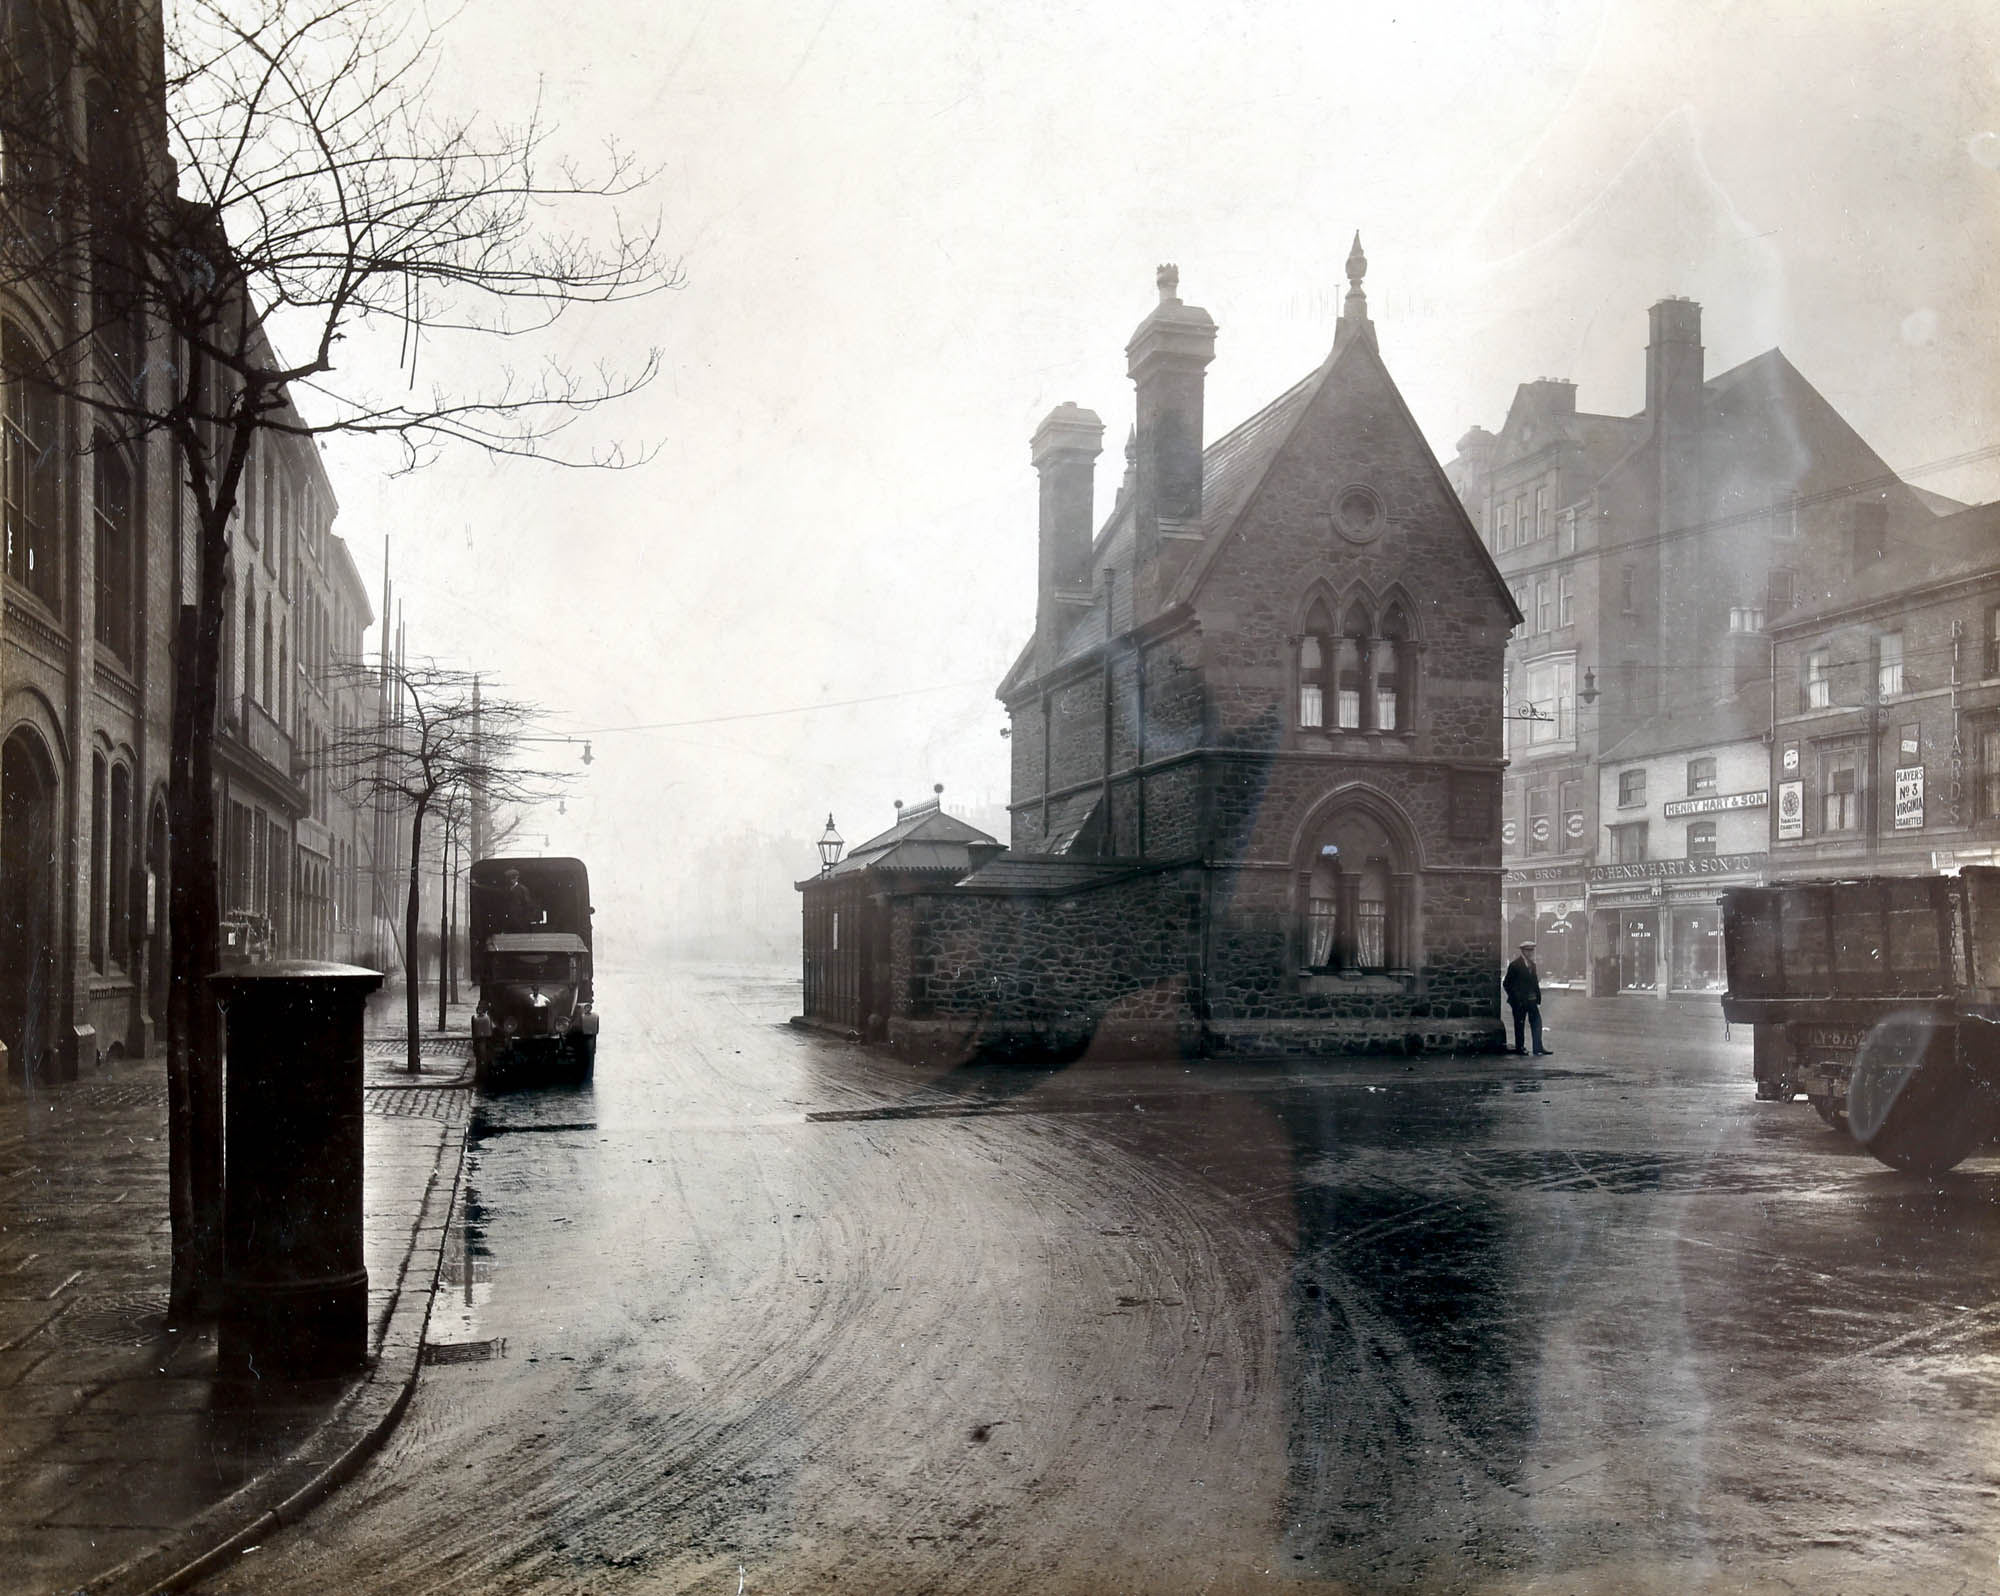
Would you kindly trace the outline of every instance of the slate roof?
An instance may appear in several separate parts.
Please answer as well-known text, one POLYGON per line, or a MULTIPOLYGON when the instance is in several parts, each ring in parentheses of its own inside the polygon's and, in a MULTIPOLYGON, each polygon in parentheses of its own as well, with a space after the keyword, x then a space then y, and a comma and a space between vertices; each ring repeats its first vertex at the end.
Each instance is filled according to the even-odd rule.
MULTIPOLYGON (((1232 523, 1325 373, 1322 366, 1203 450, 1202 530, 1209 538, 1232 523)), ((1120 637, 1132 629, 1134 515, 1131 499, 1123 491, 1094 540, 1090 567, 1098 579, 1088 608, 1069 630, 1056 663, 1061 664, 1086 656, 1106 638, 1106 585, 1100 577, 1107 567, 1118 572, 1110 594, 1111 614, 1108 636, 1120 637)), ((1034 643, 1031 638, 1002 682, 1002 696, 1032 663, 1034 643)))
POLYGON ((1790 633, 1873 603, 1989 572, 2000 573, 2000 503, 1990 503, 1940 517, 1928 526, 1900 530, 1892 536, 1889 557, 1864 566, 1858 571, 1827 579, 1825 588, 1814 602, 1801 605, 1772 623, 1772 631, 1790 633))
POLYGON ((1041 855, 1054 856, 1067 855, 1080 834, 1096 812, 1103 796, 1100 790, 1074 794, 1061 801, 1050 814, 1047 830, 1038 847, 1031 851, 1041 855))
MULTIPOLYGON (((1382 366, 1372 338, 1360 337, 1336 345, 1320 366, 1202 451, 1202 554, 1183 575, 1173 602, 1185 601, 1196 590, 1236 522, 1313 399, 1346 358, 1367 358, 1382 366)), ((1121 637, 1132 629, 1134 514, 1130 496, 1123 491, 1094 541, 1090 564, 1095 584, 1089 608, 1070 628, 1053 665, 1059 666, 1092 654, 1107 638, 1105 570, 1118 572, 1109 597, 1109 637, 1121 637)), ((1035 639, 1029 638, 996 690, 1004 700, 1035 667, 1035 639)), ((1497 591, 1511 605, 1507 587, 1482 539, 1469 534, 1471 544, 1487 562, 1497 591)), ((1414 434, 1422 436, 1385 367, 1381 373, 1414 434)), ((1438 467, 1439 485, 1448 504, 1459 501, 1438 467)))
POLYGON ((936 798, 909 807, 891 828, 852 848, 828 874, 836 877, 871 870, 965 875, 972 867, 975 849, 998 849, 1002 844, 986 833, 944 812, 936 798))
POLYGON ((1009 851, 996 856, 959 884, 967 887, 1013 891, 1065 891, 1118 877, 1132 868, 1130 861, 1122 862, 1059 856, 1022 854, 1009 851))
POLYGON ((1601 754, 1599 764, 1611 764, 1682 750, 1695 750, 1766 737, 1771 727, 1771 684, 1767 676, 1747 684, 1730 697, 1712 700, 1651 718, 1601 754))

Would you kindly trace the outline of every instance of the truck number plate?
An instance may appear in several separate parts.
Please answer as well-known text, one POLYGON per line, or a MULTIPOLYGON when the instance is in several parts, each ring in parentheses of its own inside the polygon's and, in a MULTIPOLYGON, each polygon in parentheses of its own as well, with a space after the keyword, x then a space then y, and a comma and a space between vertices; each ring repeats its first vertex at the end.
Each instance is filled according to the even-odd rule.
POLYGON ((1821 1026, 1801 1027, 1802 1033, 1798 1039, 1798 1046, 1815 1051, 1852 1053, 1858 1050, 1868 1034, 1867 1028, 1821 1026))

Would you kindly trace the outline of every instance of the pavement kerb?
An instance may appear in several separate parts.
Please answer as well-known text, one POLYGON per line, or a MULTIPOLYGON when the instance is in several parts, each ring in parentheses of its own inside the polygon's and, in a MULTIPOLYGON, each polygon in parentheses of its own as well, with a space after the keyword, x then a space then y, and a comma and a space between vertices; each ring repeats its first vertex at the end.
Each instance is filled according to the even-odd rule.
POLYGON ((199 1515, 173 1537, 75 1588, 75 1596, 138 1596, 185 1589, 301 1517, 352 1476, 395 1428, 415 1391, 426 1330, 444 1254, 445 1233, 462 1179, 469 1124, 448 1124, 374 1360, 357 1385, 290 1459, 199 1515))

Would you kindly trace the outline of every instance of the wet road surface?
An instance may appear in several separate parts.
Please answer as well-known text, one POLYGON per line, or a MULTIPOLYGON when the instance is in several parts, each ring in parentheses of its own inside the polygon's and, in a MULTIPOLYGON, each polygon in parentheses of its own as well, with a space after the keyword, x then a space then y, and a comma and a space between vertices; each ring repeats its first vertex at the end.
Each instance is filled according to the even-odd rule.
POLYGON ((1182 1066, 1082 1061, 1062 1071, 926 1070, 784 1026, 798 995, 792 971, 706 969, 603 976, 605 1026, 594 1087, 515 1091, 478 1104, 463 1207, 417 1398, 384 1452, 311 1517, 205 1588, 250 1592, 1380 1591, 1988 1591, 2000 1586, 2000 1160, 1982 1156, 1937 1183, 1894 1173, 1834 1139, 1807 1107, 1753 1101, 1747 1033, 1726 1041, 1713 1004, 1553 1000, 1549 1058, 1182 1066))

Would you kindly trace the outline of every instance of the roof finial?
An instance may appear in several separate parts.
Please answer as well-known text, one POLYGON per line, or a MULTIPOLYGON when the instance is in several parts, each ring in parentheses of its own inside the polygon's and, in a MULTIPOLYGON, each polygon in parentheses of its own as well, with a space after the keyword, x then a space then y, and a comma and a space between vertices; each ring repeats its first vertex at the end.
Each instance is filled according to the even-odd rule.
POLYGON ((1156 282, 1162 304, 1177 303, 1179 278, 1177 265, 1170 263, 1163 263, 1156 268, 1156 282))
POLYGON ((1362 284, 1367 268, 1367 261, 1357 229, 1345 265, 1348 287, 1341 314, 1336 325, 1336 347, 1357 332, 1367 328, 1367 337, 1372 345, 1373 333, 1367 311, 1366 299, 1362 284))

